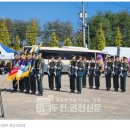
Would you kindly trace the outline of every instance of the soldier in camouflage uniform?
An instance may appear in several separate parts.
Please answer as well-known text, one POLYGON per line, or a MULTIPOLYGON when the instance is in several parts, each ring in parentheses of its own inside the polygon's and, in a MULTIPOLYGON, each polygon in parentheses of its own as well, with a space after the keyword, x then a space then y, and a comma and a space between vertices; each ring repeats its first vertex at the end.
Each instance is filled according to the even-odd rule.
POLYGON ((55 70, 55 64, 54 57, 52 56, 50 56, 50 60, 51 60, 48 65, 48 77, 49 83, 49 87, 52 91, 54 88, 54 84, 55 70))
POLYGON ((77 90, 78 92, 76 93, 81 94, 82 88, 82 80, 84 72, 83 68, 84 70, 84 68, 82 60, 82 57, 80 56, 79 55, 76 66, 77 72, 77 90))
POLYGON ((124 92, 126 91, 126 81, 127 73, 129 66, 128 65, 127 58, 125 57, 123 57, 123 61, 122 61, 120 69, 121 69, 120 76, 121 81, 120 79, 121 85, 121 91, 124 92))
POLYGON ((105 90, 110 91, 111 85, 111 77, 112 67, 112 63, 110 59, 110 57, 107 57, 105 65, 105 70, 104 71, 106 79, 106 87, 107 89, 105 90))
MULTIPOLYGON (((30 92, 30 74, 29 76, 24 78, 25 86, 25 93, 29 94, 30 92)), ((32 54, 31 53, 27 53, 26 56, 26 61, 25 66, 27 66, 30 61, 31 63, 32 54)))
POLYGON ((113 81, 114 91, 118 91, 119 85, 119 78, 120 70, 120 66, 119 57, 117 56, 116 55, 115 59, 112 64, 112 69, 113 81))
POLYGON ((95 62, 93 58, 91 58, 89 62, 88 71, 89 81, 89 85, 90 87, 88 88, 93 89, 94 82, 93 84, 94 78, 94 70, 95 62))
MULTIPOLYGON (((19 88, 20 92, 24 92, 25 88, 25 79, 23 78, 24 79, 20 79, 19 82, 19 88)), ((26 61, 25 57, 26 59, 26 57, 24 53, 22 51, 20 54, 20 60, 19 65, 22 66, 20 65, 25 65, 26 61)))
POLYGON ((84 74, 82 80, 82 87, 85 88, 86 88, 86 80, 88 69, 88 64, 90 63, 87 62, 85 57, 83 57, 83 64, 84 70, 83 68, 84 74))
POLYGON ((63 66, 63 62, 62 64, 61 58, 62 57, 58 56, 58 61, 55 63, 56 75, 55 79, 56 91, 60 91, 61 85, 61 77, 63 66))
POLYGON ((38 92, 37 96, 42 96, 43 94, 43 86, 42 82, 44 74, 44 65, 45 63, 42 57, 42 53, 39 53, 38 55, 38 59, 37 59, 35 64, 36 68, 36 76, 38 88, 38 92))
POLYGON ((36 53, 32 53, 32 59, 31 66, 30 79, 31 93, 32 94, 34 94, 35 96, 36 92, 36 74, 35 76, 36 72, 35 66, 36 58, 36 53))
POLYGON ((100 84, 100 78, 102 71, 102 64, 100 63, 100 59, 97 59, 97 61, 95 65, 94 71, 95 79, 95 84, 96 88, 94 89, 99 90, 100 84))
POLYGON ((70 81, 70 91, 71 89, 70 93, 74 93, 75 91, 76 82, 75 84, 76 80, 75 70, 76 64, 76 56, 74 55, 73 54, 72 59, 70 62, 68 73, 69 73, 70 81))

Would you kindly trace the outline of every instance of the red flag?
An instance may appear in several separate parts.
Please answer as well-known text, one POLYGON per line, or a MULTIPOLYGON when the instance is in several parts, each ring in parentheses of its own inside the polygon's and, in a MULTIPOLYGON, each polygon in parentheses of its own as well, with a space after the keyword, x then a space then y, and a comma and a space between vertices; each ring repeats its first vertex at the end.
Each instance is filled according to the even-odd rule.
POLYGON ((14 67, 11 71, 7 77, 8 80, 14 80, 16 78, 16 74, 18 70, 19 67, 14 67))

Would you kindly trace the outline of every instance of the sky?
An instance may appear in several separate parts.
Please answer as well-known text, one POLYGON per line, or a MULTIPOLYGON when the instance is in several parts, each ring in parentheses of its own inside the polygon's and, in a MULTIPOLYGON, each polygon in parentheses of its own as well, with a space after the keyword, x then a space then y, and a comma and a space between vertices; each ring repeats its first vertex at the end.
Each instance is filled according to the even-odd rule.
MULTIPOLYGON (((14 20, 14 19, 27 20, 34 18, 35 18, 39 21, 41 26, 47 22, 50 21, 58 20, 67 22, 67 21, 71 22, 74 28, 74 30, 78 30, 80 26, 79 24, 80 22, 79 14, 82 9, 81 7, 82 3, 80 2, 0 2, 0 17, 10 18, 14 20)), ((115 3, 111 2, 85 2, 85 10, 87 13, 89 18, 95 15, 99 11, 107 11, 109 10, 113 12, 114 13, 119 12, 123 10, 128 10, 130 13, 130 2, 120 3, 121 2, 115 3)))

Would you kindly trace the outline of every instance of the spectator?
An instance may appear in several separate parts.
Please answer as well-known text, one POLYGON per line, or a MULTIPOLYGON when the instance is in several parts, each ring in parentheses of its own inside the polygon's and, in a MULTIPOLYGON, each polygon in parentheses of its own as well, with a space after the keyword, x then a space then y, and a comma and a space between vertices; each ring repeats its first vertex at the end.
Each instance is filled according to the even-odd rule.
POLYGON ((7 73, 11 71, 11 62, 8 62, 6 65, 6 71, 7 73))

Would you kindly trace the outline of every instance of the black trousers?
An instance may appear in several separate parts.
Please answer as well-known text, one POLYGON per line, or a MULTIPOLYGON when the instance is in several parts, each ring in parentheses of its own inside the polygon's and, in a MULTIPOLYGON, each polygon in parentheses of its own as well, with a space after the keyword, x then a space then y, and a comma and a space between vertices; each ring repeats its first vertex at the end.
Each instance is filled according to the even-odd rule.
POLYGON ((122 76, 124 77, 121 76, 121 80, 120 79, 121 83, 121 90, 125 92, 126 90, 126 76, 122 76))
POLYGON ((101 76, 97 75, 95 77, 95 84, 96 88, 99 88, 100 86, 100 77, 101 76))
POLYGON ((27 92, 31 91, 30 90, 30 77, 26 77, 24 78, 25 84, 26 93, 27 92))
POLYGON ((49 83, 49 88, 52 90, 54 87, 54 74, 50 74, 52 75, 48 75, 49 83))
POLYGON ((76 84, 75 86, 76 83, 75 82, 76 78, 75 75, 71 75, 70 78, 70 89, 71 91, 75 91, 75 90, 76 84))
POLYGON ((36 91, 36 79, 34 75, 31 75, 30 78, 30 83, 31 91, 35 93, 36 91))
POLYGON ((77 77, 77 91, 81 93, 82 89, 82 77, 77 77))
POLYGON ((86 88, 86 74, 84 74, 84 76, 82 78, 82 87, 85 88, 86 88))
POLYGON ((92 87, 93 87, 93 80, 94 76, 95 75, 91 74, 89 76, 89 86, 92 87))
POLYGON ((111 75, 106 75, 106 88, 109 89, 111 88, 111 75))
POLYGON ((19 89, 22 91, 26 90, 25 89, 25 79, 21 79, 20 81, 19 79, 19 89))
POLYGON ((118 89, 119 87, 119 76, 118 75, 114 75, 113 78, 113 85, 115 89, 118 89))
POLYGON ((61 87, 61 76, 56 76, 55 79, 55 84, 57 89, 60 89, 61 87))
POLYGON ((42 82, 43 76, 40 74, 38 74, 37 77, 38 90, 39 94, 41 94, 42 96, 43 92, 43 86, 42 82))
POLYGON ((17 80, 13 80, 12 85, 13 83, 13 90, 16 91, 17 91, 18 87, 18 85, 17 80))

